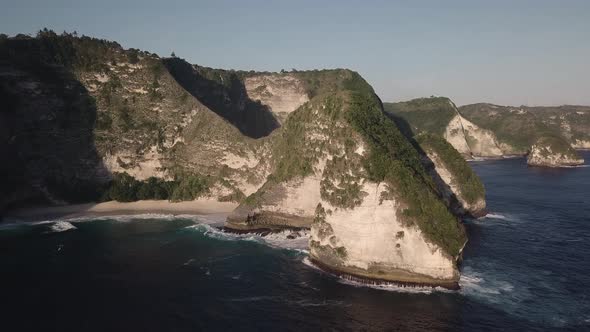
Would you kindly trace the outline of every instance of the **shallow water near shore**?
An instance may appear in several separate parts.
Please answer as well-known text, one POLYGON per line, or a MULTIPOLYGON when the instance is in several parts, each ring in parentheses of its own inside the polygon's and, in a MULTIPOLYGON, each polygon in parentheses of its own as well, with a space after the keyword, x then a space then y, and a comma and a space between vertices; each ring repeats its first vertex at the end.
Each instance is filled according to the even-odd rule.
MULTIPOLYGON (((3 299, 2 324, 4 330, 83 331, 125 330, 159 331, 296 330, 324 329, 345 330, 461 330, 465 331, 506 330, 548 331, 563 330, 590 330, 590 235, 590 167, 555 170, 528 168, 524 158, 471 162, 486 185, 490 213, 487 217, 467 222, 470 242, 466 246, 459 291, 425 288, 407 288, 390 285, 365 285, 337 278, 317 269, 307 260, 306 233, 280 232, 263 237, 250 234, 227 234, 217 229, 220 219, 203 216, 148 215, 66 219, 29 223, 0 224, 0 279, 3 299)), ((583 152, 585 159, 590 161, 590 152, 583 152)))

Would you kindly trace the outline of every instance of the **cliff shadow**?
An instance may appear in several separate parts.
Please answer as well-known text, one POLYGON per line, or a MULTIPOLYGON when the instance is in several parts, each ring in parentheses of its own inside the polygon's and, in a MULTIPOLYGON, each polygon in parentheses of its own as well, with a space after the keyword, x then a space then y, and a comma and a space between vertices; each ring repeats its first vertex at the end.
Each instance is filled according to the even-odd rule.
POLYGON ((8 44, 0 45, 0 100, 2 104, 0 111, 0 153, 4 159, 0 166, 0 218, 3 211, 35 205, 52 205, 70 203, 94 202, 99 200, 110 178, 110 173, 103 163, 97 151, 95 142, 94 129, 97 117, 97 109, 94 99, 68 68, 41 60, 41 50, 35 40, 30 40, 15 40, 8 44))
POLYGON ((202 69, 211 71, 211 76, 219 76, 219 81, 207 78, 186 61, 178 58, 170 58, 163 60, 164 65, 175 80, 188 92, 204 105, 236 127, 243 134, 252 138, 262 138, 281 126, 279 122, 271 111, 269 107, 249 98, 243 81, 235 72, 213 69, 202 69))

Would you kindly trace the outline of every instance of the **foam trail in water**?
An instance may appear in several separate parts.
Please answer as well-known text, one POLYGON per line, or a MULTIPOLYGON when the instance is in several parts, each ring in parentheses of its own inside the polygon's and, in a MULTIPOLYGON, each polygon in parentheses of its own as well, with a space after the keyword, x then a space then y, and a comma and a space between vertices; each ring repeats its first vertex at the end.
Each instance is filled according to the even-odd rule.
POLYGON ((233 241, 238 240, 251 241, 271 246, 272 247, 296 250, 307 254, 309 232, 306 230, 286 230, 279 232, 270 233, 266 235, 257 234, 253 233, 241 234, 226 232, 208 224, 198 224, 185 227, 202 231, 205 235, 216 239, 233 241))
POLYGON ((504 301, 503 295, 510 293, 514 290, 514 286, 506 281, 498 280, 490 276, 485 276, 480 273, 474 271, 468 267, 462 271, 459 283, 461 288, 460 292, 465 295, 481 298, 493 303, 504 301))
POLYGON ((497 213, 488 213, 488 214, 483 217, 483 218, 488 219, 498 219, 507 220, 508 218, 504 215, 497 213))
POLYGON ((10 229, 25 226, 35 226, 62 222, 69 223, 76 223, 100 221, 133 222, 155 220, 161 220, 168 221, 180 219, 190 220, 194 222, 209 224, 221 224, 224 220, 224 216, 212 215, 189 215, 183 214, 179 215, 146 213, 147 214, 123 215, 88 216, 65 218, 60 218, 37 221, 21 221, 15 220, 0 224, 0 230, 5 229, 10 229))

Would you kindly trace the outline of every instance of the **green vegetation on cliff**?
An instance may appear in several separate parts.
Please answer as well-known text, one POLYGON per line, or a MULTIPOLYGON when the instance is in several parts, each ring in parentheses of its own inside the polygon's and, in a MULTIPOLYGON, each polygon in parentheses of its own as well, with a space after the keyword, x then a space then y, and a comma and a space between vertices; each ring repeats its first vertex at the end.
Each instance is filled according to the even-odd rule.
POLYGON ((439 198, 435 184, 422 165, 419 154, 407 139, 381 109, 378 99, 373 95, 362 93, 353 93, 350 110, 347 114, 347 119, 361 134, 370 146, 370 150, 364 161, 364 167, 367 171, 369 179, 375 182, 384 182, 388 184, 391 194, 406 206, 402 217, 408 222, 414 223, 420 228, 427 238, 443 248, 449 255, 456 256, 467 239, 462 227, 439 198))
POLYGON ((126 173, 115 173, 111 182, 103 197, 103 201, 114 200, 124 202, 128 202, 140 200, 166 200, 179 201, 196 199, 206 193, 211 185, 211 179, 197 175, 187 175, 175 180, 169 181, 152 177, 143 181, 137 180, 126 173))
POLYGON ((411 133, 403 132, 410 137, 421 132, 427 132, 437 134, 442 136, 449 122, 457 113, 455 108, 450 100, 445 97, 432 97, 428 98, 419 98, 404 102, 392 103, 384 103, 383 106, 385 111, 395 119, 400 129, 408 131, 399 120, 405 120, 410 126, 411 133))
POLYGON ((503 107, 499 108, 489 104, 475 104, 460 107, 460 112, 465 118, 482 128, 491 130, 496 136, 500 142, 508 144, 513 147, 520 153, 525 153, 538 138, 544 135, 559 134, 560 128, 552 128, 545 122, 543 118, 533 112, 526 112, 522 110, 503 107))
POLYGON ((590 107, 568 105, 552 107, 531 107, 523 106, 517 107, 503 106, 481 103, 479 104, 466 105, 459 108, 460 112, 465 118, 479 126, 493 131, 500 142, 513 146, 517 152, 524 154, 538 139, 544 136, 559 136, 565 138, 570 144, 578 141, 590 141, 590 107))
POLYGON ((462 196, 468 203, 473 204, 485 197, 485 190, 483 185, 479 178, 467 163, 461 154, 449 143, 443 138, 434 134, 423 133, 415 137, 417 144, 427 153, 434 153, 441 159, 445 166, 453 176, 460 191, 462 196))
POLYGON ((224 187, 230 191, 228 195, 217 198, 220 201, 231 201, 238 202, 244 199, 243 193, 233 186, 227 181, 221 178, 216 178, 194 174, 185 174, 177 176, 174 180, 166 180, 154 177, 151 177, 145 180, 138 180, 126 173, 114 173, 113 178, 104 189, 101 200, 105 201, 112 200, 123 202, 128 202, 140 200, 156 200, 187 201, 194 200, 208 194, 213 186, 217 185, 224 187))

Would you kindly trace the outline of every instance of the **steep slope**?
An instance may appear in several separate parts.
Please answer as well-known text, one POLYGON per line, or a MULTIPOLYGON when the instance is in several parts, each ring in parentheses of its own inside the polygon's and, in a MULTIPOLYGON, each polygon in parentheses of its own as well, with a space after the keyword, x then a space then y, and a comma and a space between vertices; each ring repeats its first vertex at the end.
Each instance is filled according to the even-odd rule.
POLYGON ((456 261, 466 240, 464 230, 440 199, 436 184, 422 165, 419 153, 400 132, 393 122, 387 118, 371 87, 355 73, 341 70, 323 73, 318 79, 322 88, 310 94, 314 97, 307 104, 290 114, 280 132, 275 148, 276 167, 260 190, 251 196, 228 218, 227 227, 238 229, 251 229, 311 226, 310 251, 312 260, 319 265, 336 273, 362 278, 401 282, 436 285, 455 288, 458 280, 456 261), (327 80, 338 89, 325 89, 327 80))
POLYGON ((22 36, 0 40, 0 91, 7 102, 0 125, 5 128, 1 147, 10 162, 3 164, 3 175, 6 179, 0 206, 24 204, 28 201, 56 204, 102 199, 132 200, 153 198, 183 200, 205 196, 225 200, 241 200, 262 185, 269 171, 270 133, 281 125, 277 119, 305 102, 307 97, 303 82, 289 73, 282 74, 224 71, 189 65, 178 58, 160 59, 157 55, 132 49, 126 50, 114 42, 66 34, 58 35, 45 29, 35 38, 22 36), (248 90, 262 93, 251 99, 248 90), (288 95, 284 101, 272 92, 288 95), (293 82, 292 92, 288 93, 290 87, 285 82, 293 82))
POLYGON ((462 157, 462 156, 453 146, 440 136, 426 133, 422 133, 414 138, 424 154, 424 159, 428 169, 435 181, 444 199, 455 214, 460 215, 467 215, 475 217, 479 217, 485 215, 485 209, 486 205, 485 196, 485 190, 483 185, 479 178, 462 157))

